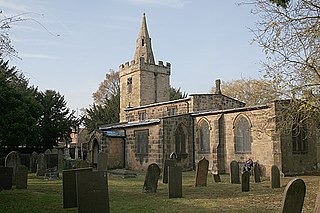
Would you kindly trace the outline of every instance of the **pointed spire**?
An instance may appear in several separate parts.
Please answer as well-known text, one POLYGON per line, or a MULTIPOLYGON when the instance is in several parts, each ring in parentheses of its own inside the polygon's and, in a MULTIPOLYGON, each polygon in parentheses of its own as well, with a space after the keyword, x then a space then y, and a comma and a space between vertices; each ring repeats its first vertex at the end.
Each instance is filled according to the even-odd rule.
POLYGON ((139 62, 141 57, 145 59, 143 60, 147 63, 151 64, 155 64, 151 43, 151 39, 149 36, 147 26, 145 13, 144 13, 142 18, 142 22, 137 40, 136 49, 134 57, 134 59, 136 63, 139 62))

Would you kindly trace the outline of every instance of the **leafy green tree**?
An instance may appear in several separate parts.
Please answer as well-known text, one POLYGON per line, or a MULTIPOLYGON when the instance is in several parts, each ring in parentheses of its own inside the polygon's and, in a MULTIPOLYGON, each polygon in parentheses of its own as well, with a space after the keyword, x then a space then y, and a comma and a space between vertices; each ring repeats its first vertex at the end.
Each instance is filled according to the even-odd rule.
POLYGON ((22 74, 19 74, 14 67, 9 69, 8 62, 4 62, 1 58, 0 63, 0 147, 8 147, 13 149, 19 146, 33 146, 38 140, 38 131, 37 124, 42 107, 36 100, 36 96, 38 93, 37 89, 32 87, 28 87, 28 83, 22 74))
POLYGON ((45 148, 51 148, 56 145, 60 142, 64 142, 70 139, 71 127, 77 126, 79 122, 74 115, 74 111, 70 112, 70 109, 66 107, 66 102, 63 96, 59 93, 55 91, 51 90, 47 90, 39 95, 39 100, 43 108, 42 114, 39 122, 40 134, 40 140, 39 145, 45 148))
POLYGON ((181 91, 181 88, 179 88, 177 89, 171 86, 170 87, 169 91, 170 95, 170 101, 173 100, 182 99, 187 98, 188 94, 184 92, 181 91))

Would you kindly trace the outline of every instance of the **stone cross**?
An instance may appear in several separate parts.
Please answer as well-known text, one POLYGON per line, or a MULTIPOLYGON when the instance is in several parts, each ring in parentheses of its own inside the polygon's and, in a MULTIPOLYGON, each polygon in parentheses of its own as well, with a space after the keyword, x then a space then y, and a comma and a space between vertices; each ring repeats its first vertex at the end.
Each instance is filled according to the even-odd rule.
POLYGON ((147 172, 145 178, 143 189, 144 192, 147 192, 156 193, 157 188, 158 184, 158 180, 160 175, 160 169, 158 165, 154 163, 148 166, 147 172))
POLYGON ((303 180, 301 179, 295 178, 288 183, 285 189, 284 194, 282 205, 282 213, 301 213, 302 211, 306 190, 306 186, 303 180))
POLYGON ((271 168, 271 188, 280 188, 280 172, 277 166, 275 165, 274 164, 271 168))
POLYGON ((240 184, 240 178, 239 169, 239 165, 237 161, 233 160, 230 164, 230 180, 231 184, 240 184))
POLYGON ((250 191, 250 175, 249 171, 244 171, 241 177, 242 178, 241 182, 242 188, 242 192, 246 192, 250 191))
POLYGON ((196 172, 196 176, 195 185, 196 187, 203 186, 207 186, 207 177, 208 173, 209 161, 204 158, 206 157, 203 157, 198 163, 196 172))
POLYGON ((182 196, 182 167, 178 166, 170 166, 169 169, 168 174, 169 178, 168 184, 169 198, 181 198, 182 196))

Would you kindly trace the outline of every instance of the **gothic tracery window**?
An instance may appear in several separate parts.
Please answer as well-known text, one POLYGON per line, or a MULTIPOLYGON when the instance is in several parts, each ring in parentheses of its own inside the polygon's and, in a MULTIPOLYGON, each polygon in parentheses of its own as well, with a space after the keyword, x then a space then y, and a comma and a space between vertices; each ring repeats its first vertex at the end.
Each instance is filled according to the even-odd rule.
POLYGON ((241 116, 236 120, 235 125, 235 152, 238 153, 250 153, 251 151, 251 127, 249 122, 247 118, 243 116, 241 116))

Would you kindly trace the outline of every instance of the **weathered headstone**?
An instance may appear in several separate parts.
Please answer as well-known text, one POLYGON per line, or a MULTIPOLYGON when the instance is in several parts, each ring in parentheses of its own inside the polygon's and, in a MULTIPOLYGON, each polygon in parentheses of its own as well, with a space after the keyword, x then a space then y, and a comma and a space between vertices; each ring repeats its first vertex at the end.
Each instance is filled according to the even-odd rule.
POLYGON ((169 167, 176 166, 177 162, 176 159, 166 159, 164 163, 163 174, 163 183, 168 183, 168 175, 169 167))
POLYGON ((168 184, 169 198, 181 198, 182 196, 182 167, 178 166, 171 166, 169 167, 168 176, 168 184))
POLYGON ((30 159, 30 168, 31 172, 36 172, 37 168, 37 162, 38 156, 37 152, 33 151, 35 152, 32 152, 30 159))
POLYGON ((36 175, 39 176, 44 176, 46 172, 47 167, 46 158, 44 154, 42 153, 41 152, 38 156, 37 163, 37 168, 36 175))
POLYGON ((147 172, 145 178, 143 189, 144 192, 149 192, 156 193, 157 188, 158 184, 158 180, 160 175, 160 169, 158 165, 154 163, 148 166, 147 172))
POLYGON ((213 174, 213 176, 214 182, 219 183, 217 182, 221 182, 221 179, 219 174, 213 174))
POLYGON ((284 194, 282 205, 282 213, 301 213, 302 211, 306 190, 306 186, 303 180, 301 179, 295 178, 288 183, 285 189, 284 194))
POLYGON ((13 171, 13 167, 0 167, 0 189, 3 189, 8 190, 12 189, 12 181, 13 171))
MULTIPOLYGON (((70 208, 77 207, 77 192, 76 177, 76 173, 89 172, 93 171, 92 170, 92 168, 83 168, 79 169, 63 170, 63 207, 66 208, 70 208)), ((91 180, 90 182, 88 179, 86 184, 91 184, 91 180)))
POLYGON ((94 213, 109 212, 109 201, 108 188, 107 171, 90 171, 88 172, 77 172, 76 175, 77 199, 78 212, 81 213, 88 213, 86 212, 94 213))
POLYGON ((198 163, 196 172, 196 176, 195 185, 196 187, 207 186, 207 177, 208 173, 209 161, 204 158, 206 157, 203 157, 198 163))
POLYGON ((320 181, 318 185, 319 185, 318 193, 317 194, 315 206, 314 213, 320 213, 320 181))
POLYGON ((47 168, 52 168, 57 167, 58 169, 58 154, 48 154, 47 156, 46 154, 47 164, 47 168))
POLYGON ((23 165, 19 165, 17 168, 16 175, 16 188, 19 189, 27 189, 28 172, 28 167, 27 167, 23 165))
POLYGON ((48 149, 43 153, 46 155, 48 155, 52 153, 50 149, 48 149))
POLYGON ((21 164, 22 165, 26 166, 29 170, 30 168, 30 154, 20 154, 20 158, 21 164))
POLYGON ((240 178, 239 169, 239 165, 237 161, 233 160, 230 164, 230 180, 231 184, 240 184, 240 178))
POLYGON ((243 172, 241 177, 242 177, 241 183, 242 187, 242 192, 246 192, 250 191, 250 173, 249 171, 245 171, 243 172))
POLYGON ((280 188, 280 172, 277 166, 275 165, 274 164, 271 168, 271 188, 280 188))
POLYGON ((260 180, 261 174, 260 166, 257 161, 254 165, 253 172, 254 170, 254 177, 255 183, 257 183, 261 182, 261 178, 260 180))
POLYGON ((100 171, 107 171, 107 164, 108 158, 108 154, 103 152, 100 152, 98 155, 97 170, 100 171))
POLYGON ((12 151, 6 156, 5 161, 5 167, 12 167, 13 169, 12 181, 12 185, 15 185, 16 181, 16 171, 18 166, 21 165, 20 157, 18 152, 14 151, 12 151))

